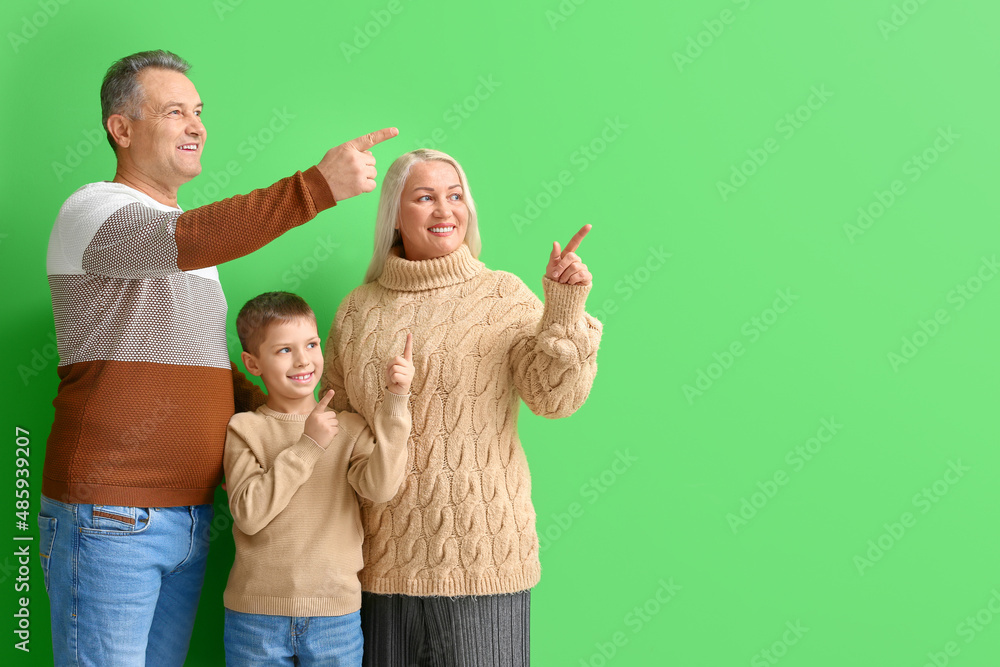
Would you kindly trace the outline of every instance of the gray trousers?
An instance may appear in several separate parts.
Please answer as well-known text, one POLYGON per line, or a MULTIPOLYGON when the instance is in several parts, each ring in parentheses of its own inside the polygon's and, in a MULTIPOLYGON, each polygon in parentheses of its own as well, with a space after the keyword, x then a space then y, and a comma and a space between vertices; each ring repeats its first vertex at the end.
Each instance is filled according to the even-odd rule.
POLYGON ((362 594, 361 622, 364 639, 363 667, 525 667, 529 666, 530 590, 512 594, 450 597, 362 594))

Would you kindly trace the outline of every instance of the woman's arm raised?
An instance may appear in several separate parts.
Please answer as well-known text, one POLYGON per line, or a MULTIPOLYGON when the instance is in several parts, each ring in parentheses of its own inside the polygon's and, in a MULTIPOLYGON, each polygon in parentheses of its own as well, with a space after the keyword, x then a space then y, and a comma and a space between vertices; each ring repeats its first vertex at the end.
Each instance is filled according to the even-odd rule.
POLYGON ((586 400, 596 374, 596 356, 602 333, 602 323, 585 313, 584 309, 591 282, 591 274, 575 252, 591 225, 585 225, 560 254, 558 242, 554 246, 543 282, 545 297, 544 305, 537 303, 532 316, 523 319, 511 347, 511 368, 516 389, 533 413, 551 418, 568 416, 577 410, 586 400))

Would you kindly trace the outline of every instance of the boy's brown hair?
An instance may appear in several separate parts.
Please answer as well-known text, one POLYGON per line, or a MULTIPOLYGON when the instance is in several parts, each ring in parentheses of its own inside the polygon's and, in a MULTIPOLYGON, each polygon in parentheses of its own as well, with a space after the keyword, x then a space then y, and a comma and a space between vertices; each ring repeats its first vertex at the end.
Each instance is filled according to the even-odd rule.
POLYGON ((315 323, 315 314, 306 302, 300 296, 286 292, 268 292, 249 300, 241 309, 236 320, 237 333, 244 351, 255 356, 259 355, 259 347, 265 337, 267 327, 275 322, 286 322, 301 318, 311 318, 315 323))

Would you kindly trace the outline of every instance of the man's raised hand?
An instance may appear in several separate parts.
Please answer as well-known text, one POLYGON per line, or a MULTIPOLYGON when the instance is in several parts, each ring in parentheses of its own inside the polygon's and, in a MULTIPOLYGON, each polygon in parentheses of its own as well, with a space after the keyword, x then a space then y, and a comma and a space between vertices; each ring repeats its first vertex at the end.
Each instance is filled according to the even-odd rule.
POLYGON ((321 398, 314 409, 306 419, 304 433, 315 441, 323 448, 327 448, 339 431, 339 426, 335 410, 326 410, 336 392, 331 389, 321 398))
POLYGON ((367 134, 330 149, 317 166, 329 184, 334 199, 338 202, 351 197, 374 190, 376 183, 375 158, 369 149, 381 142, 398 135, 397 128, 386 128, 375 132, 367 134))
POLYGON ((545 276, 559 283, 586 286, 591 284, 592 276, 586 266, 575 252, 591 229, 593 225, 587 224, 582 227, 571 239, 564 250, 560 250, 559 242, 554 242, 545 276))
POLYGON ((408 333, 406 339, 403 355, 394 357, 387 365, 385 374, 387 390, 392 393, 402 395, 409 393, 415 370, 412 360, 412 334, 408 333))

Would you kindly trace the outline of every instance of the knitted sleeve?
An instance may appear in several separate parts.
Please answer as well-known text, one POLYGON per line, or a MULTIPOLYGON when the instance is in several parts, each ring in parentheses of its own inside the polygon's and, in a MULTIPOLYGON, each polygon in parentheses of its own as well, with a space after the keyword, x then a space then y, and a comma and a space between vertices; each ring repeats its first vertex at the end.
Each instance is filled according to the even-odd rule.
POLYGON ((524 289, 537 304, 533 316, 522 319, 512 343, 510 358, 515 386, 525 403, 535 414, 550 418, 558 418, 571 415, 585 402, 596 374, 596 357, 602 333, 602 323, 585 313, 584 306, 590 287, 561 284, 543 277, 544 305, 537 303, 537 298, 525 287, 524 289))
POLYGON ((229 505, 236 526, 246 535, 254 535, 262 529, 283 510, 296 492, 309 478, 316 462, 326 451, 304 433, 296 442, 279 453, 270 468, 266 469, 251 445, 260 437, 252 426, 258 419, 256 414, 245 414, 235 415, 228 426, 223 460, 229 495, 229 505))
POLYGON ((327 183, 317 167, 283 179, 270 186, 187 211, 159 211, 137 202, 127 204, 112 213, 101 223, 83 252, 82 269, 88 273, 123 279, 147 279, 217 265, 248 254, 260 248, 290 229, 306 222, 335 203, 327 183))
POLYGON ((292 228, 310 220, 323 210, 335 204, 329 186, 317 167, 313 167, 304 172, 298 172, 266 188, 255 190, 246 195, 239 195, 183 213, 177 219, 175 235, 178 255, 178 267, 183 271, 212 266, 250 254, 292 228))
POLYGON ((395 496, 406 473, 407 443, 411 428, 411 416, 408 403, 410 395, 398 395, 387 391, 383 402, 375 416, 373 433, 362 417, 346 412, 339 420, 350 430, 361 427, 354 441, 348 467, 348 480, 358 495, 377 503, 387 502, 395 496))

